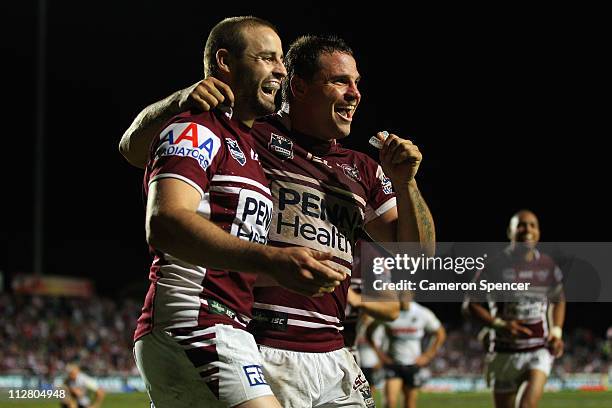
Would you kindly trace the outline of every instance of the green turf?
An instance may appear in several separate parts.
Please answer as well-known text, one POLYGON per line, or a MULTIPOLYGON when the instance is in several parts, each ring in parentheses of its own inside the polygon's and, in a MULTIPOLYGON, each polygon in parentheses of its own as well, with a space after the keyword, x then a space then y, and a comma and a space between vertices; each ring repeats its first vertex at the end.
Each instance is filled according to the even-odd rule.
MULTIPOLYGON (((539 405, 539 408, 612 408, 612 392, 592 392, 564 391, 553 393, 545 393, 539 405)), ((493 407, 492 397, 490 393, 481 393, 464 392, 460 393, 420 393, 418 401, 418 408, 489 408, 493 407)), ((377 407, 383 408, 379 398, 376 398, 377 407)))
MULTIPOLYGON (((577 408, 612 408, 612 392, 576 392, 566 391, 557 393, 546 393, 538 408, 577 408)), ((486 408, 493 407, 490 394, 484 393, 429 394, 424 393, 419 396, 419 408, 486 408)), ((108 394, 102 406, 104 408, 148 408, 148 399, 146 395, 141 393, 131 394, 108 394)), ((9 400, 7 391, 1 391, 0 408, 36 408, 59 407, 58 400, 39 399, 35 400, 9 400)), ((377 398, 377 407, 382 408, 382 405, 378 404, 379 400, 377 398)))
MULTIPOLYGON (((149 408, 149 401, 147 395, 144 393, 132 393, 130 394, 107 394, 101 408, 149 408)), ((58 399, 32 399, 28 400, 18 399, 8 399, 8 392, 3 390, 0 396, 0 408, 11 408, 15 407, 22 408, 56 408, 60 407, 58 399)))

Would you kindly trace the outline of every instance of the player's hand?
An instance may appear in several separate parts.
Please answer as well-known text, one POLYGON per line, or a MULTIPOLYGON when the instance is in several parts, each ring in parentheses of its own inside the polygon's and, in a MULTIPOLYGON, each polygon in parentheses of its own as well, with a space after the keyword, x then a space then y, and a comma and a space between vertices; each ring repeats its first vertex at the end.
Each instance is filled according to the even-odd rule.
POLYGON ((224 104, 233 108, 234 102, 234 96, 230 87, 223 82, 213 77, 209 77, 181 91, 178 103, 179 111, 182 112, 192 109, 204 111, 210 111, 220 104, 224 104))
POLYGON ((346 273, 336 270, 324 263, 332 258, 332 254, 322 252, 307 248, 301 247, 275 248, 269 247, 266 249, 272 252, 269 273, 278 283, 288 289, 306 296, 321 296, 325 293, 330 293, 346 279, 346 273))
MULTIPOLYGON (((422 160, 422 155, 418 147, 409 140, 403 139, 394 134, 390 134, 384 142, 379 154, 380 159, 383 170, 396 188, 409 183, 414 179, 422 160)), ((376 136, 382 141, 384 138, 381 131, 376 136)))
POLYGON ((362 304, 362 296, 354 291, 351 287, 348 290, 347 297, 347 301, 352 307, 357 308, 361 306, 362 304))
POLYGON ((418 367, 424 367, 428 365, 431 362, 432 358, 432 357, 425 353, 416 358, 415 363, 418 367))
POLYGON ((383 353, 382 352, 379 356, 379 359, 383 365, 384 366, 393 365, 393 360, 387 354, 383 353))
POLYGON ((556 337, 550 336, 549 335, 548 342, 548 347, 552 355, 556 358, 558 358, 562 356, 564 352, 564 343, 562 339, 556 337))
POLYGON ((507 330, 513 337, 525 336, 529 337, 533 335, 533 332, 528 328, 520 324, 520 321, 515 320, 507 321, 506 326, 503 330, 507 330))
POLYGON ((392 358, 387 354, 383 351, 377 347, 375 347, 374 350, 377 356, 380 363, 383 367, 391 365, 394 363, 392 358))

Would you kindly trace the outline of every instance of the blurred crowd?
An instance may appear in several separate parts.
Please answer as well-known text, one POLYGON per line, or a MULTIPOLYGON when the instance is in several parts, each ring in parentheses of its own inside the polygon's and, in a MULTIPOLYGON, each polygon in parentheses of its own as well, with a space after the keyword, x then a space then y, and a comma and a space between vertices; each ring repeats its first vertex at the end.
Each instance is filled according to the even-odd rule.
MULTIPOLYGON (((50 378, 62 374, 67 363, 76 362, 94 376, 117 375, 138 375, 132 354, 132 337, 140 309, 140 303, 127 299, 119 301, 100 298, 89 299, 28 296, 0 293, 0 375, 17 374, 50 378)), ((580 328, 564 332, 566 351, 563 357, 555 363, 553 370, 557 376, 562 377, 569 373, 606 373, 612 361, 611 339, 606 340, 606 333, 594 333, 590 329, 580 328)), ((454 327, 447 325, 448 335, 446 343, 430 367, 433 375, 458 376, 481 373, 483 368, 483 345, 477 338, 477 330, 469 323, 454 327)))
POLYGON ((65 364, 75 361, 93 375, 138 375, 132 354, 132 337, 137 319, 140 312, 140 305, 130 300, 117 301, 97 298, 86 299, 75 298, 26 296, 0 293, 0 374, 19 374, 49 378, 64 374, 65 364))

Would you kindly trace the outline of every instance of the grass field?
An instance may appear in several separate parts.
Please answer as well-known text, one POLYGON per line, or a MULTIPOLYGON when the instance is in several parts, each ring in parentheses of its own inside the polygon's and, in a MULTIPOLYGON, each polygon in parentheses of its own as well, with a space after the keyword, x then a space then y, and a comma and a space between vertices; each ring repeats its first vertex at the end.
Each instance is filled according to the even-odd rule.
MULTIPOLYGON (((612 392, 574 392, 566 391, 555 393, 546 393, 539 408, 612 408, 612 392)), ((419 408, 487 408, 492 407, 491 396, 487 393, 428 394, 423 393, 419 398, 419 408)), ((109 394, 104 402, 103 408, 149 408, 147 395, 140 393, 131 394, 109 394)), ((7 391, 2 391, 0 398, 0 408, 36 408, 59 407, 58 401, 41 399, 37 400, 9 400, 7 391)), ((377 398, 377 407, 382 407, 377 398)))

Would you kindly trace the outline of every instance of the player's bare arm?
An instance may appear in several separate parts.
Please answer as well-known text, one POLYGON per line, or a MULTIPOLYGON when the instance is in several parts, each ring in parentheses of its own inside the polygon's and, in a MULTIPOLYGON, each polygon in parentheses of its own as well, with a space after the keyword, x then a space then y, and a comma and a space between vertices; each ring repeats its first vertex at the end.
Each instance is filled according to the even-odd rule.
POLYGON ((119 150, 129 163, 140 168, 145 168, 148 158, 148 149, 153 139, 158 136, 166 122, 176 115, 190 109, 208 111, 223 103, 233 107, 234 96, 229 86, 214 77, 209 77, 184 89, 178 91, 163 99, 148 106, 140 112, 123 135, 119 144, 119 150))
POLYGON ((433 254, 435 242, 435 227, 431 213, 418 188, 415 178, 422 159, 422 155, 417 147, 409 140, 405 140, 393 134, 384 139, 382 132, 377 135, 381 141, 385 139, 380 152, 380 160, 383 170, 392 183, 397 196, 397 207, 391 209, 384 214, 367 224, 366 229, 378 242, 420 242, 429 254, 433 254))
POLYGON ((345 274, 332 269, 320 262, 331 258, 330 254, 299 247, 287 248, 275 248, 252 243, 232 236, 213 223, 205 219, 196 213, 201 197, 199 192, 189 184, 178 179, 164 178, 150 184, 146 214, 146 233, 148 243, 158 249, 190 263, 218 269, 268 274, 278 282, 289 289, 305 295, 312 295, 324 292, 330 292, 345 279, 345 274))
POLYGON ((446 339, 446 332, 443 326, 441 325, 433 334, 433 338, 427 350, 420 355, 415 361, 415 364, 420 367, 427 366, 433 359, 442 345, 443 345, 446 339))
POLYGON ((90 405, 90 408, 100 408, 105 397, 105 392, 100 388, 98 388, 95 393, 95 398, 94 402, 90 405))
MULTIPOLYGON (((369 324, 366 330, 366 340, 367 342, 377 355, 380 361, 384 364, 392 364, 393 360, 376 344, 373 338, 374 333, 381 323, 381 322, 376 320, 369 324)), ((387 330, 386 326, 384 330, 387 330)))
MULTIPOLYGON (((347 300, 350 305, 355 308, 361 308, 361 311, 376 319, 384 321, 392 321, 398 318, 400 313, 400 304, 399 300, 394 300, 375 302, 366 302, 362 300, 362 295, 357 293, 349 287, 347 295, 347 300)), ((394 293, 389 295, 394 296, 394 293)))
POLYGON ((564 343, 562 339, 562 331, 564 323, 566 310, 566 304, 564 292, 562 290, 557 301, 552 303, 552 326, 550 330, 549 340, 549 347, 554 357, 558 358, 562 356, 564 351, 564 343))

